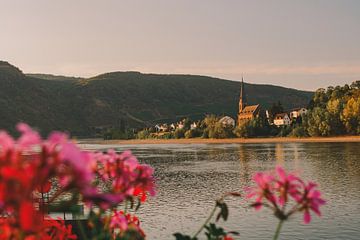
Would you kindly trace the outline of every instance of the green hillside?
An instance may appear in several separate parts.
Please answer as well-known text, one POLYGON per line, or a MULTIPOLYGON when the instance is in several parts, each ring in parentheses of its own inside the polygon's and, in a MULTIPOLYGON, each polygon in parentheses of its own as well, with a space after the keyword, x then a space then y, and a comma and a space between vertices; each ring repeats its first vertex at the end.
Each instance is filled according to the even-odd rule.
MULTIPOLYGON (((125 121, 129 127, 144 127, 159 122, 173 121, 183 117, 202 118, 208 113, 229 115, 235 116, 237 111, 240 83, 237 82, 202 76, 186 75, 172 75, 142 74, 138 72, 113 72, 86 79, 40 74, 30 74, 24 75, 20 70, 6 62, 0 62, 0 128, 11 130, 16 122, 23 121, 37 127, 44 133, 54 129, 68 131, 75 135, 82 136, 90 136, 94 134, 94 129, 99 127, 116 126, 120 120, 125 121)), ((260 103, 264 109, 274 102, 281 101, 285 108, 290 108, 307 105, 314 93, 269 85, 245 84, 247 98, 249 104, 260 103)))

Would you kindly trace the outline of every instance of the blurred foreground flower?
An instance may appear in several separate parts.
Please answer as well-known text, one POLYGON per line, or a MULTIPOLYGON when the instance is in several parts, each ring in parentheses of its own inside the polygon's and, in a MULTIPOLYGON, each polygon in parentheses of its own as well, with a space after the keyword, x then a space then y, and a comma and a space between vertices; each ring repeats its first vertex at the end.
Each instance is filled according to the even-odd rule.
MULTIPOLYGON (((13 139, 6 131, 0 131, 0 239, 74 239, 78 237, 72 233, 71 226, 65 226, 65 221, 50 219, 48 215, 48 206, 59 199, 65 192, 71 194, 71 199, 67 200, 61 199, 63 204, 70 207, 75 204, 81 199, 90 206, 98 206, 102 209, 114 208, 125 201, 138 201, 138 205, 146 200, 146 194, 155 195, 155 189, 152 167, 138 163, 137 159, 129 152, 118 154, 111 150, 107 154, 87 152, 82 150, 68 139, 68 135, 58 132, 52 133, 48 138, 43 140, 38 133, 25 124, 21 123, 16 126, 21 136, 17 139, 13 139), (58 189, 53 189, 50 199, 45 203, 43 198, 38 199, 35 195, 47 193, 51 190, 52 180, 59 184, 58 189), (108 191, 104 191, 98 187, 98 180, 112 182, 112 187, 108 191)), ((133 226, 134 218, 127 219, 128 229, 133 226)), ((124 229, 118 228, 119 234, 124 229)), ((133 228, 135 232, 141 228, 133 228)), ((140 236, 144 236, 141 230, 140 236)))
POLYGON ((250 205, 258 210, 263 206, 271 209, 276 217, 280 220, 278 227, 275 234, 274 239, 278 238, 282 224, 286 220, 292 215, 297 212, 302 212, 303 214, 304 223, 308 224, 311 220, 310 210, 319 216, 321 216, 320 207, 325 204, 325 200, 322 199, 320 191, 316 190, 317 185, 311 181, 307 183, 294 174, 287 174, 282 167, 278 166, 277 165, 275 174, 263 172, 259 172, 254 175, 253 180, 257 183, 255 187, 247 189, 247 199, 255 199, 255 202, 250 205), (288 205, 292 203, 291 207, 288 205))

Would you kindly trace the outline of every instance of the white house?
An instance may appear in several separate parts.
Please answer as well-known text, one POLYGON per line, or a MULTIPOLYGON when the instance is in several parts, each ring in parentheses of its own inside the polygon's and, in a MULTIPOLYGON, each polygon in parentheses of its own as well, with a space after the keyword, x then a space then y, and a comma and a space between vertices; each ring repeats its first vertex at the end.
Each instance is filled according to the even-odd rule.
POLYGON ((166 132, 170 129, 169 128, 167 124, 160 124, 160 125, 158 124, 156 125, 155 126, 155 130, 158 132, 166 132))
POLYGON ((224 126, 230 126, 234 127, 235 125, 235 120, 232 118, 228 116, 225 116, 218 121, 224 126))
POLYGON ((177 125, 177 129, 183 129, 184 128, 184 124, 183 121, 180 121, 177 125))
POLYGON ((192 130, 197 128, 197 124, 198 123, 194 122, 190 125, 190 129, 192 130))
POLYGON ((173 122, 170 126, 170 130, 175 130, 176 128, 176 126, 173 122))
POLYGON ((291 121, 287 113, 279 113, 281 114, 276 114, 274 118, 274 125, 279 126, 290 125, 291 121))
POLYGON ((294 109, 290 111, 290 119, 292 119, 297 118, 306 114, 307 113, 307 109, 305 108, 296 108, 298 109, 294 109))
POLYGON ((155 127, 156 132, 160 132, 161 130, 161 128, 159 124, 156 124, 155 127))

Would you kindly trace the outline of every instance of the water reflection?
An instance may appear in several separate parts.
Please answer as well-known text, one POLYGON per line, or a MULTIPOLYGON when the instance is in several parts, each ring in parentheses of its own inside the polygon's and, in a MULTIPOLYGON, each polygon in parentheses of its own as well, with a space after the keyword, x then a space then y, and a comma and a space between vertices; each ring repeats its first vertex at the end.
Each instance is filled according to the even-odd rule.
MULTIPOLYGON (((313 180, 319 184, 321 189, 325 192, 324 196, 328 203, 323 210, 323 219, 315 218, 312 225, 301 225, 301 215, 286 223, 283 233, 283 239, 360 239, 360 202, 360 143, 282 143, 268 144, 220 144, 164 145, 112 146, 119 150, 130 149, 138 156, 141 161, 152 165, 155 169, 159 194, 142 207, 139 214, 143 222, 143 226, 148 235, 148 239, 172 239, 171 234, 178 231, 193 233, 205 218, 214 204, 213 200, 226 191, 240 191, 251 184, 251 177, 255 171, 271 170, 279 163, 289 170, 300 172, 304 178, 313 180)), ((265 211, 257 212, 247 209, 244 201, 230 200, 231 213, 230 218, 223 226, 233 230, 239 230, 241 234, 241 239, 270 239, 276 224, 271 213, 265 211)), ((103 149, 102 145, 89 145, 88 148, 103 149)))

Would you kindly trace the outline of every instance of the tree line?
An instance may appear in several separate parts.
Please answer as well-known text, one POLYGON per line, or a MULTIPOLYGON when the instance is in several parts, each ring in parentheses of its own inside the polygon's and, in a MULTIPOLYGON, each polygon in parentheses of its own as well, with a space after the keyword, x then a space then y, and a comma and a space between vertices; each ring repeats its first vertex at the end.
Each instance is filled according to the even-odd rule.
POLYGON ((240 137, 244 138, 259 137, 286 137, 284 136, 297 137, 330 136, 345 135, 360 135, 360 80, 348 85, 334 87, 330 85, 327 89, 321 88, 316 91, 312 99, 307 106, 308 112, 304 115, 292 120, 290 125, 277 127, 272 123, 276 114, 284 112, 283 106, 280 102, 274 103, 269 110, 269 115, 261 114, 253 119, 237 126, 228 125, 224 124, 219 121, 221 117, 213 115, 207 115, 204 119, 197 121, 197 128, 191 129, 191 119, 184 119, 184 128, 171 131, 158 133, 154 128, 148 128, 137 131, 129 131, 124 128, 107 130, 104 134, 104 139, 126 139, 135 138, 142 139, 153 138, 168 139, 191 138, 231 138, 240 137))

